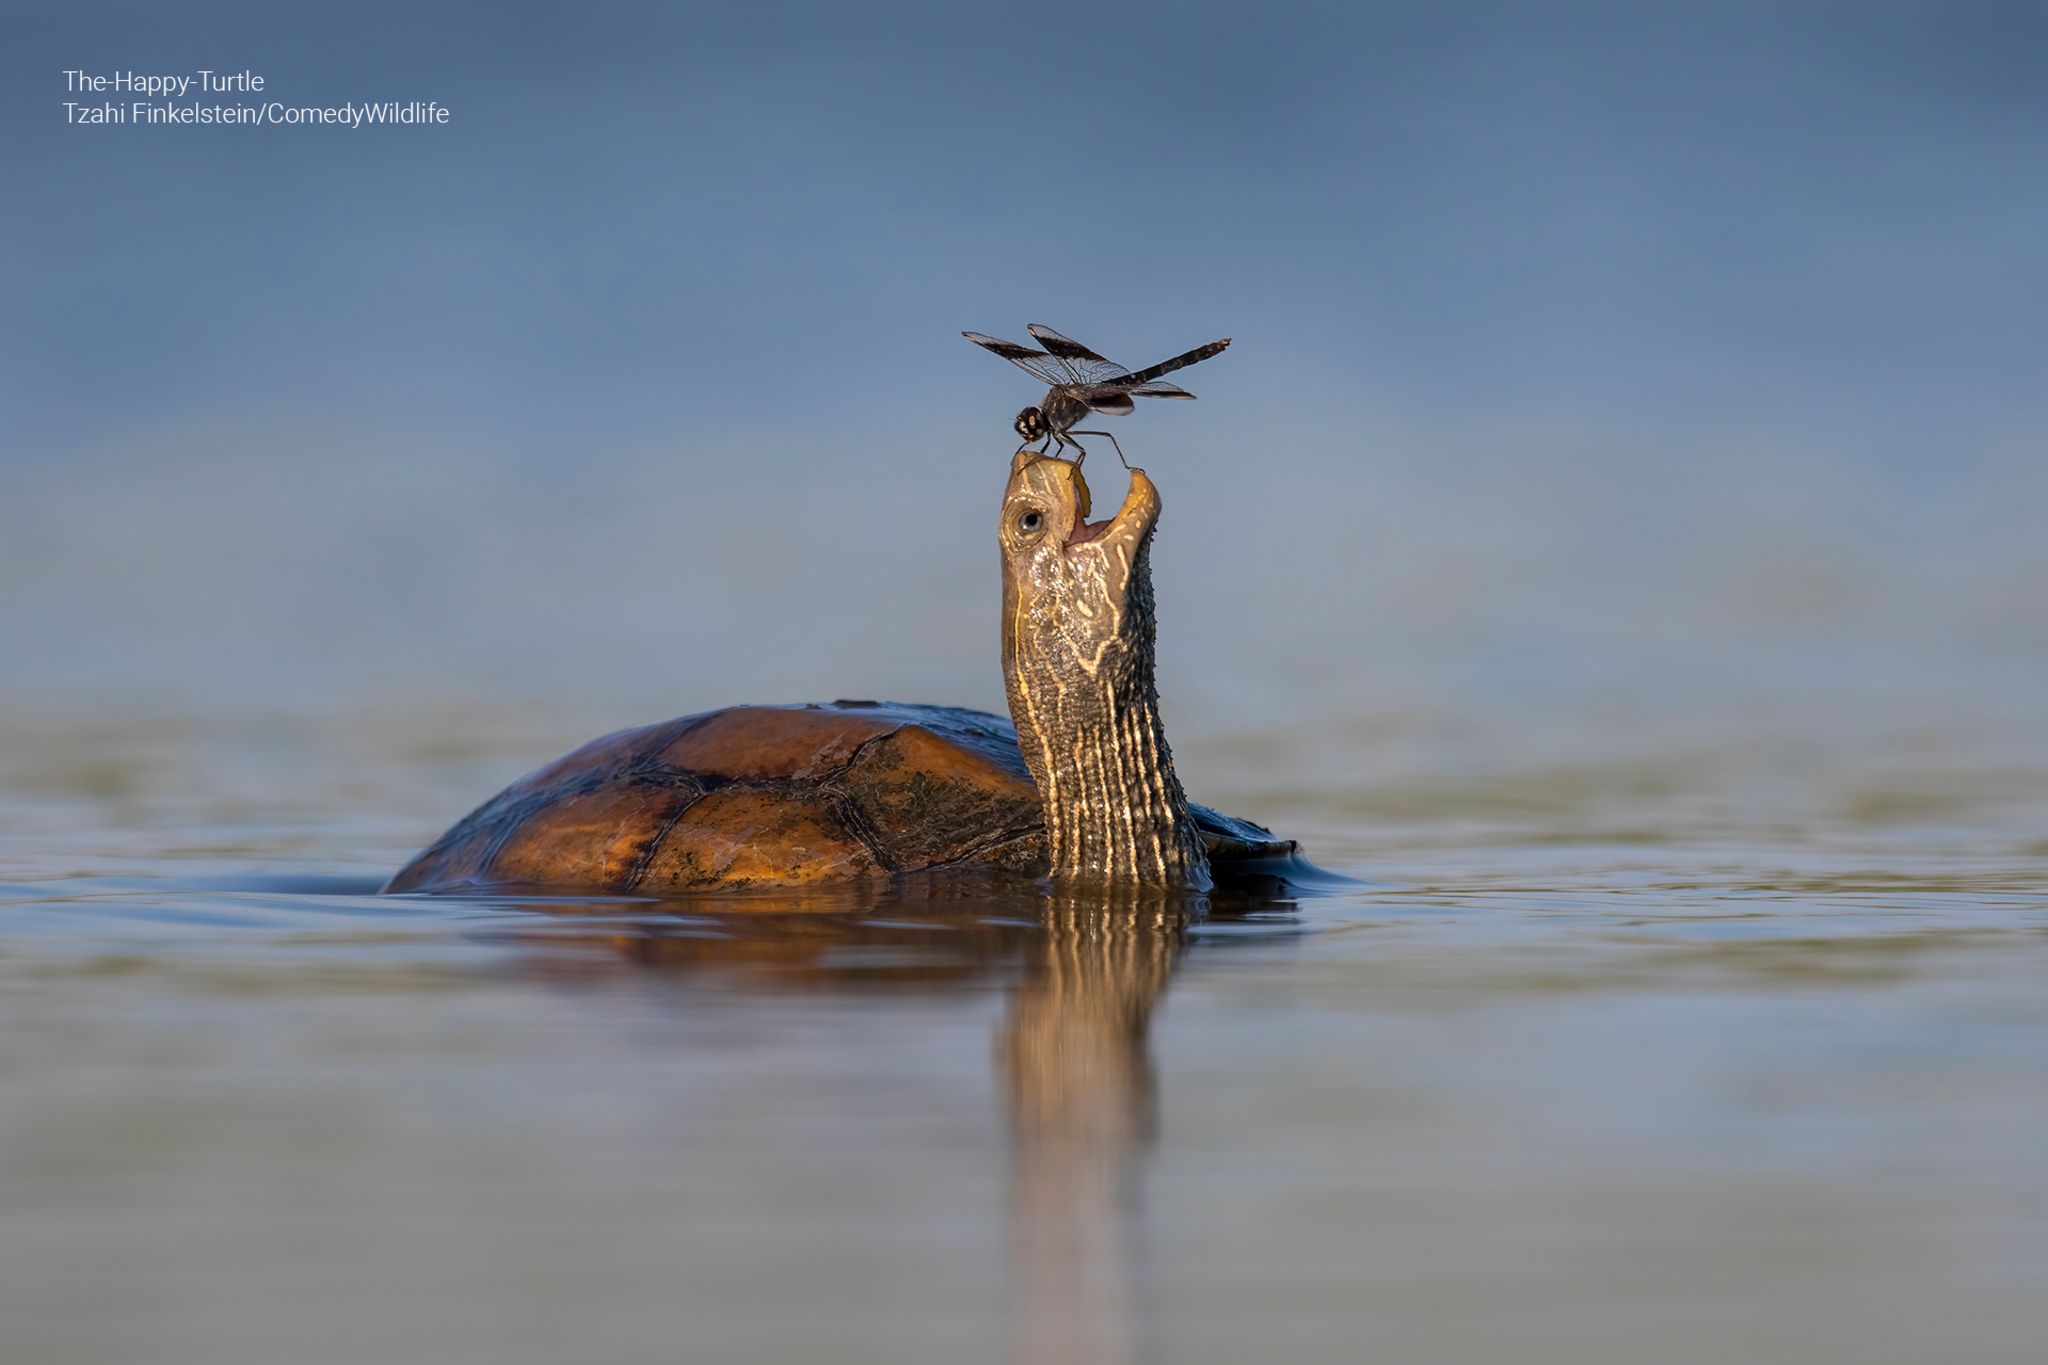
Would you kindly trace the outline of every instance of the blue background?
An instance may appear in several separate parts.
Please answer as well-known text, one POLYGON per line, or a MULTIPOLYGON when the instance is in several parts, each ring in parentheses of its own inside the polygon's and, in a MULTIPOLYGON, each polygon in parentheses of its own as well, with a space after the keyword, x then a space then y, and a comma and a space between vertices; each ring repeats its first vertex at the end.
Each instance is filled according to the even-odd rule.
POLYGON ((956 336, 1047 322, 1134 366, 1224 334, 1233 349, 1185 376, 1201 403, 1149 405, 1116 430, 1168 499, 1156 557, 1169 705, 1212 729, 1247 710, 1352 715, 1409 703, 1471 707, 1538 701, 1701 714, 1856 698, 1928 713, 2030 700, 2048 657, 2047 393, 2048 19, 2037 5, 1255 6, 245 7, 9 4, 0 265, 0 696, 308 706, 420 697, 601 697, 658 714, 738 701, 877 694, 998 706, 992 513, 1029 380, 956 336), (435 99, 454 117, 429 128, 65 127, 62 70, 256 70, 285 103, 435 99))

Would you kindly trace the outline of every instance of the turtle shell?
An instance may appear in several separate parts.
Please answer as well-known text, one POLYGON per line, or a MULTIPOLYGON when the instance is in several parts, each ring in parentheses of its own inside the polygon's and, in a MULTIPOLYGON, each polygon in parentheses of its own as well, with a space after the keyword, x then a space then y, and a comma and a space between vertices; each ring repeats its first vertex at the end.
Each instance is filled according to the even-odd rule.
MULTIPOLYGON (((796 887, 952 867, 997 868, 1031 875, 1046 864, 1039 798, 1007 719, 967 709, 840 700, 830 704, 730 708, 620 732, 596 740, 505 788, 417 856, 385 886, 388 893, 522 887, 644 895, 753 887, 796 887)), ((1294 846, 1257 826, 1195 807, 1213 857, 1228 862, 1285 856, 1294 846)))

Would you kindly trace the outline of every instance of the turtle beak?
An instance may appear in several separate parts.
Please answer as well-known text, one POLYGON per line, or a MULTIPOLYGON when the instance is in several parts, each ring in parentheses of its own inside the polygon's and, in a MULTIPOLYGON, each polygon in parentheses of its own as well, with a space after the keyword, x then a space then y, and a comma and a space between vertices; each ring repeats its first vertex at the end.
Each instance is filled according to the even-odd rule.
POLYGON ((1091 543, 1121 546, 1133 553, 1155 526, 1161 507, 1161 501, 1157 488, 1142 469, 1131 469, 1129 489, 1122 505, 1111 518, 1091 523, 1083 521, 1087 501, 1085 484, 1081 484, 1078 469, 1074 477, 1080 488, 1080 504, 1067 544, 1069 549, 1091 543))

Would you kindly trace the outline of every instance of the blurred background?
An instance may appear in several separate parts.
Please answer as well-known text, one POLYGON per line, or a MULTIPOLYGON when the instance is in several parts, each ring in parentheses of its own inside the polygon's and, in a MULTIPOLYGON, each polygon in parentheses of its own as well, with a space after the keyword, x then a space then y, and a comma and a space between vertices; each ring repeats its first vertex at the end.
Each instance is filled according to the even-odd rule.
MULTIPOLYGON (((1169 720, 1197 732, 1415 707, 1747 721, 1761 709, 1822 724, 1845 707, 1924 716, 2031 708, 2048 651, 2047 419, 2048 141, 2039 66, 2048 18, 2029 5, 1189 5, 1121 10, 939 5, 181 7, 12 3, 0 250, 0 696, 17 707, 313 711, 428 702, 590 704, 629 721, 728 703, 875 695, 1000 707, 991 515, 1030 379, 957 337, 1047 322, 1134 366, 1224 334, 1234 348, 1188 377, 1199 404, 1153 404, 1115 429, 1168 499, 1156 554, 1169 720), (65 127, 63 69, 254 70, 286 104, 435 99, 453 119, 426 128, 65 127)), ((1105 498, 1122 486, 1108 451, 1090 466, 1105 498)))

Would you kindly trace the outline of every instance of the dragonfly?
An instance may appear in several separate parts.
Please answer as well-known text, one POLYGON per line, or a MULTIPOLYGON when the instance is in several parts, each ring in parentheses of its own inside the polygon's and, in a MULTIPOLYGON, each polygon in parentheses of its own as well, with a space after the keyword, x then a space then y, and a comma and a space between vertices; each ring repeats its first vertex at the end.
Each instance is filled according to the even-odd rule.
POLYGON ((1027 330, 1044 348, 1040 350, 973 332, 962 332, 967 339, 1008 360, 1050 386, 1040 404, 1024 408, 1012 424, 1026 445, 1041 441, 1041 452, 1056 444, 1062 454, 1072 446, 1077 466, 1085 460, 1086 450, 1074 437, 1081 434, 1108 438, 1126 468, 1130 468, 1114 435, 1106 431, 1076 430, 1073 425, 1091 412, 1107 415, 1129 415, 1138 396, 1193 400, 1194 394, 1160 377, 1218 354, 1230 345, 1230 338, 1222 338, 1141 370, 1131 371, 1050 328, 1034 323, 1027 330))

